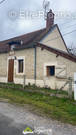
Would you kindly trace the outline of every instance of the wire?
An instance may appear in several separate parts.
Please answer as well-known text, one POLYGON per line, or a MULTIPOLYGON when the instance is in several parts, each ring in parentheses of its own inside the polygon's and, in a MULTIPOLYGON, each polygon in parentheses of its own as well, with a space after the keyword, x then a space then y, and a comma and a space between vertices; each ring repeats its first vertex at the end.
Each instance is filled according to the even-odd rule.
POLYGON ((72 25, 69 26, 64 28, 64 30, 62 30, 62 32, 65 32, 65 29, 71 28, 70 27, 76 26, 76 24, 72 25))
POLYGON ((6 0, 1 0, 0 3, 1 4, 6 0))
POLYGON ((72 24, 74 25, 70 25, 64 28, 68 28, 76 25, 76 24, 72 24))
MULTIPOLYGON (((45 43, 51 41, 55 40, 61 37, 59 36, 58 36, 54 38, 46 41, 45 43)), ((74 32, 76 32, 76 30, 73 30, 73 31, 63 34, 63 36, 65 36, 74 32)))
POLYGON ((76 30, 73 30, 73 31, 63 34, 63 36, 65 36, 74 32, 76 32, 76 30))
POLYGON ((63 25, 64 29, 63 31, 61 27, 62 26, 59 26, 62 32, 65 32, 65 29, 67 29, 71 27, 76 26, 76 22, 75 24, 65 27, 63 25))
MULTIPOLYGON (((76 18, 75 20, 71 20, 70 22, 63 23, 59 25, 62 25, 63 28, 64 26, 65 25, 71 23, 74 21, 76 21, 76 18)), ((61 27, 62 26, 60 26, 60 27, 61 27)))

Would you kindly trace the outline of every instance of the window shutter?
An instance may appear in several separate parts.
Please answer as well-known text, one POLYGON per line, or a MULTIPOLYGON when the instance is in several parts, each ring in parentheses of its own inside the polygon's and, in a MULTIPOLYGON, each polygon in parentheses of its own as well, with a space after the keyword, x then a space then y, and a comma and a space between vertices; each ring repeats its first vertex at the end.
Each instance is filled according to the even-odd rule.
POLYGON ((66 65, 58 65, 57 67, 56 65, 55 72, 55 76, 61 78, 66 78, 67 77, 66 72, 67 74, 66 70, 67 71, 66 65))
POLYGON ((49 76, 50 72, 49 66, 48 65, 46 69, 47 71, 47 76, 49 76))

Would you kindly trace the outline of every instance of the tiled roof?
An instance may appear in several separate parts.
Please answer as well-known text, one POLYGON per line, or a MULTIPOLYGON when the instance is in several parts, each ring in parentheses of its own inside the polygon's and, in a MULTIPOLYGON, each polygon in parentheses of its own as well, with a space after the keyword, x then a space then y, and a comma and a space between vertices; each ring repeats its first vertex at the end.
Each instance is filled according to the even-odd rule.
POLYGON ((37 41, 40 41, 46 34, 56 26, 58 25, 53 25, 50 29, 46 29, 46 28, 36 31, 26 34, 24 34, 24 35, 13 38, 0 42, 0 53, 4 53, 9 51, 9 45, 15 44, 13 45, 15 45, 15 49, 17 50, 24 49, 27 47, 31 47, 33 45, 35 45, 33 44, 37 41))
POLYGON ((33 32, 26 34, 23 35, 18 37, 13 38, 0 42, 0 53, 5 53, 9 52, 9 48, 10 50, 9 45, 10 47, 13 43, 13 46, 15 43, 15 48, 13 49, 18 50, 20 50, 28 48, 30 48, 34 47, 35 43, 37 45, 35 46, 42 47, 40 48, 45 49, 56 54, 57 54, 57 58, 59 56, 61 56, 74 62, 76 62, 76 57, 70 54, 55 48, 46 46, 46 45, 39 43, 39 42, 49 31, 53 32, 51 31, 56 27, 57 27, 63 41, 65 45, 66 49, 67 49, 66 45, 62 36, 59 29, 57 24, 53 25, 50 29, 46 29, 46 28, 33 32))
POLYGON ((22 46, 21 44, 17 45, 19 44, 16 44, 16 50, 17 48, 20 49, 24 48, 22 49, 26 48, 27 45, 32 44, 36 41, 39 36, 40 38, 40 35, 43 35, 41 34, 46 32, 46 29, 42 29, 40 30, 26 34, 21 36, 10 39, 0 42, 0 53, 4 52, 4 53, 9 51, 9 45, 11 45, 11 42, 15 43, 16 42, 20 42, 21 43, 22 41, 22 46))

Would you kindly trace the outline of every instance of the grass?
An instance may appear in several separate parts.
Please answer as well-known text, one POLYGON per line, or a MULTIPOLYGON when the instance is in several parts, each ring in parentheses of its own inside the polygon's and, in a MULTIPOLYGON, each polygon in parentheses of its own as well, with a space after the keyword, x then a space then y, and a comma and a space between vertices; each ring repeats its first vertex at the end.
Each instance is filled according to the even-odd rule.
POLYGON ((38 93, 34 91, 33 93, 31 92, 29 92, 29 90, 25 92, 26 91, 22 91, 18 90, 19 85, 18 87, 17 85, 17 89, 13 90, 15 89, 9 88, 0 88, 0 98, 5 98, 10 100, 10 102, 15 103, 24 104, 28 104, 34 107, 34 109, 38 111, 40 114, 45 115, 53 119, 59 120, 59 121, 67 123, 74 125, 76 125, 76 105, 72 103, 75 101, 64 98, 52 97, 47 95, 41 94, 43 93, 38 93))
MULTIPOLYGON (((27 84, 24 89, 27 90, 32 90, 34 92, 40 92, 38 93, 42 92, 46 94, 57 94, 68 95, 68 92, 61 90, 53 90, 49 88, 44 88, 38 87, 35 85, 30 85, 30 82, 28 86, 27 84)), ((3 84, 3 88, 4 86, 11 87, 12 87, 16 89, 23 89, 23 86, 19 84, 9 83, 0 83, 0 88, 3 84)))

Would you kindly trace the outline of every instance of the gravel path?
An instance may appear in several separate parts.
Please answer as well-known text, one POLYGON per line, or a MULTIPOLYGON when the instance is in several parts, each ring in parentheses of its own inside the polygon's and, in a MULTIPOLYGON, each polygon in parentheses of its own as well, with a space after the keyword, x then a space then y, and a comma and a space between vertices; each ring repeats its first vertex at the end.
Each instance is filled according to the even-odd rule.
MULTIPOLYGON (((1 121, 1 117, 2 118, 6 118, 6 117, 11 120, 10 124, 13 128, 12 131, 13 133, 14 127, 17 129, 21 129, 21 132, 24 128, 25 130, 26 125, 31 128, 34 129, 35 127, 35 129, 39 127, 42 127, 46 129, 49 128, 47 129, 52 129, 52 135, 76 135, 76 126, 69 125, 67 124, 63 124, 57 121, 54 121, 50 119, 39 116, 31 111, 31 107, 27 106, 27 105, 23 107, 21 107, 17 105, 13 105, 8 103, 0 102, 0 131, 1 131, 2 127, 1 126, 1 122, 6 121, 6 119, 2 119, 4 121, 1 121)), ((3 134, 2 134, 0 133, 0 135, 5 135, 3 134)), ((7 135, 11 135, 10 133, 7 135)), ((18 133, 18 135, 22 135, 20 134, 18 133)))

